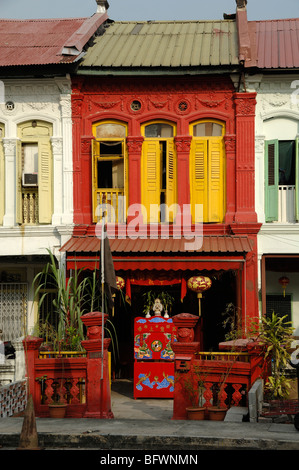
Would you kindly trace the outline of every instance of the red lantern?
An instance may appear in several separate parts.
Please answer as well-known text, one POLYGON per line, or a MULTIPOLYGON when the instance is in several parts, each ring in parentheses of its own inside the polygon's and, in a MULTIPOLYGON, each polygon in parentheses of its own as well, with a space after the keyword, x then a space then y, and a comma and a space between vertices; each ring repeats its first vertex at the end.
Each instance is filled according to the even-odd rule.
POLYGON ((189 279, 187 283, 187 287, 195 293, 196 291, 199 302, 199 316, 201 316, 200 300, 202 297, 202 293, 210 288, 212 284, 212 282, 210 278, 203 276, 194 276, 189 279))
POLYGON ((124 279, 118 276, 116 276, 116 284, 118 289, 121 290, 125 287, 125 283, 124 279))
POLYGON ((290 281, 288 280, 290 279, 285 276, 281 276, 283 277, 279 278, 279 282, 282 286, 283 290, 283 295, 285 298, 285 292, 286 288, 290 281))

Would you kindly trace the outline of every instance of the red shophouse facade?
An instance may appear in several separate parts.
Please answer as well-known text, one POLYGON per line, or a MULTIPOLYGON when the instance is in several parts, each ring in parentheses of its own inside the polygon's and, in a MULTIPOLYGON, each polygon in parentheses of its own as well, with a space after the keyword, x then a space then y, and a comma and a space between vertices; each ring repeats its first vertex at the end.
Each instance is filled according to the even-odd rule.
MULTIPOLYGON (((130 295, 133 284, 150 285, 169 285, 176 282, 180 284, 181 301, 186 294, 186 282, 189 275, 202 274, 214 277, 214 291, 211 296, 221 296, 223 291, 217 291, 219 273, 234 273, 233 282, 233 302, 241 313, 244 333, 250 328, 251 322, 258 314, 257 261, 257 236, 260 226, 257 222, 254 197, 254 140, 255 94, 236 92, 230 78, 222 74, 209 76, 109 77, 73 76, 72 106, 73 126, 74 190, 74 233, 72 239, 65 245, 67 269, 78 267, 93 270, 99 258, 99 241, 93 216, 92 191, 92 158, 93 124, 110 120, 127 124, 126 142, 128 158, 128 205, 141 203, 142 181, 142 147, 144 140, 140 129, 143 123, 162 120, 176 125, 175 141, 177 160, 177 202, 180 207, 190 203, 190 149, 191 143, 190 124, 201 120, 216 121, 224 124, 225 174, 225 213, 221 223, 203 223, 203 246, 198 250, 190 252, 183 248, 182 240, 153 240, 149 238, 141 240, 109 239, 116 272, 124 278, 130 295), (140 110, 132 109, 131 103, 138 101, 141 105, 140 110)), ((200 330, 201 350, 215 346, 215 339, 211 340, 211 329, 214 321, 213 312, 203 311, 200 330)), ((221 312, 217 311, 217 318, 219 322, 221 312)), ((145 223, 145 231, 151 226, 145 223)), ((180 312, 186 307, 181 304, 180 312)), ((209 301, 205 309, 209 310, 209 301)))

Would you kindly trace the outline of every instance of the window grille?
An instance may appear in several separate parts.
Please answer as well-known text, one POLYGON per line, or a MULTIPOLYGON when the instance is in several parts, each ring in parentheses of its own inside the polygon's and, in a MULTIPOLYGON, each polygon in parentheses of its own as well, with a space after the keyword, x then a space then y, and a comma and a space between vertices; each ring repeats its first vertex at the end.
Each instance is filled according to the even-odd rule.
POLYGON ((27 283, 0 283, 0 330, 2 330, 1 339, 3 341, 12 341, 24 335, 27 315, 28 291, 28 287, 27 283))
POLYGON ((280 317, 287 315, 286 322, 288 322, 292 320, 291 315, 291 295, 285 295, 285 297, 282 295, 272 295, 268 294, 266 297, 266 312, 267 316, 271 316, 273 312, 280 317))

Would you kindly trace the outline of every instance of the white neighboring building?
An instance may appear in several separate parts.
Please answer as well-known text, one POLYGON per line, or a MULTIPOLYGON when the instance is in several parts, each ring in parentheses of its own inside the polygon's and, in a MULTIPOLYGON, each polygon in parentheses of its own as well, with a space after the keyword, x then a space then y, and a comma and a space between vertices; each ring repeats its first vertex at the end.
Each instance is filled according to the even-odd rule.
POLYGON ((37 319, 37 304, 33 298, 32 281, 48 259, 48 249, 52 251, 61 263, 59 250, 72 234, 73 224, 73 170, 71 96, 71 78, 92 37, 100 33, 107 18, 107 12, 103 9, 89 18, 42 20, 0 20, 0 213, 0 331, 0 340, 7 342, 14 341, 32 331, 37 319))
POLYGON ((248 31, 251 41, 251 48, 245 63, 245 85, 248 91, 256 91, 256 170, 255 174, 256 210, 261 227, 258 237, 258 254, 260 263, 259 278, 261 313, 265 314, 274 311, 282 315, 288 315, 295 329, 295 335, 299 337, 299 142, 299 19, 248 22, 248 31), (282 278, 286 278, 285 296, 283 292, 282 278))

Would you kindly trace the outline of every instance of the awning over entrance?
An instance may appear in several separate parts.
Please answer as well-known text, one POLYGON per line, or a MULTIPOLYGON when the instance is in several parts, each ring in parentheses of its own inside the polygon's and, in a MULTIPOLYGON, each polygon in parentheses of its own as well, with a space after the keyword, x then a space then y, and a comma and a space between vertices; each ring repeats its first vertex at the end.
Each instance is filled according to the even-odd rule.
MULTIPOLYGON (((202 269, 197 264, 202 262, 209 265, 209 269, 239 269, 247 253, 252 250, 252 244, 248 236, 216 236, 203 236, 202 245, 199 249, 191 251, 188 245, 191 241, 185 238, 155 239, 150 238, 126 239, 115 238, 109 240, 114 263, 115 270, 128 270, 169 269, 173 270, 202 269), (230 265, 224 268, 225 263, 230 265)), ((73 236, 61 249, 66 255, 67 269, 83 268, 92 270, 98 267, 101 241, 95 236, 73 236)))

